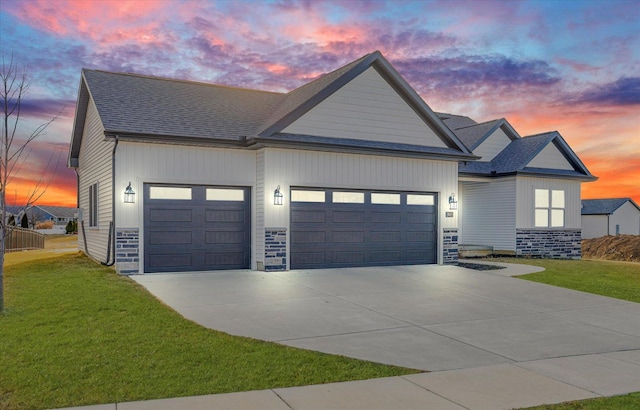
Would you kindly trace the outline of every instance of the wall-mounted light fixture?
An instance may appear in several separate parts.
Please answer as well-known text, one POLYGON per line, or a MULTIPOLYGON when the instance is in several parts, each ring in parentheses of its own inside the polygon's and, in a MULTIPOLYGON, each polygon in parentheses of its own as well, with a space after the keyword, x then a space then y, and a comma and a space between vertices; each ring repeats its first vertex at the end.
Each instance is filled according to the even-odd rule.
POLYGON ((124 202, 127 203, 135 203, 135 193, 131 186, 131 182, 129 182, 129 183, 125 190, 124 195, 124 202))
POLYGON ((455 195, 453 192, 449 197, 448 199, 450 210, 457 210, 458 208, 458 203, 456 199, 455 200, 455 195))
POLYGON ((280 186, 278 185, 274 192, 274 205, 283 205, 283 195, 280 191, 280 186))

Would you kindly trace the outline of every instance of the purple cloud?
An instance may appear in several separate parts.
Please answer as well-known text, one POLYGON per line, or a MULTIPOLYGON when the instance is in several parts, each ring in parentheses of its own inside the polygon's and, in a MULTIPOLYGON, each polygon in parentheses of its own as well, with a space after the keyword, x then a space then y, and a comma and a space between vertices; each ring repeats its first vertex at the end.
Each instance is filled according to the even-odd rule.
POLYGON ((615 81, 610 83, 598 86, 583 93, 578 97, 578 102, 593 104, 618 105, 635 105, 640 104, 640 77, 622 77, 615 81))

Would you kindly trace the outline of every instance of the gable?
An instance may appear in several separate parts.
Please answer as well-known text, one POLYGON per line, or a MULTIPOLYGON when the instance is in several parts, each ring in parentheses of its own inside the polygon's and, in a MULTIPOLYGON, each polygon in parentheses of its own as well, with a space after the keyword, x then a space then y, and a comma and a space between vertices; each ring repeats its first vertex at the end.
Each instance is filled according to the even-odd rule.
POLYGON ((556 146, 555 144, 549 142, 527 165, 527 167, 551 169, 574 170, 574 168, 556 146))
POLYGON ((370 67, 311 109, 284 129, 282 133, 309 135, 325 137, 374 141, 446 148, 447 146, 438 135, 414 110, 378 72, 374 67, 370 67))
POLYGON ((506 148, 511 142, 511 140, 501 128, 497 128, 494 132, 481 143, 478 147, 473 150, 474 154, 481 157, 481 161, 490 161, 506 148))

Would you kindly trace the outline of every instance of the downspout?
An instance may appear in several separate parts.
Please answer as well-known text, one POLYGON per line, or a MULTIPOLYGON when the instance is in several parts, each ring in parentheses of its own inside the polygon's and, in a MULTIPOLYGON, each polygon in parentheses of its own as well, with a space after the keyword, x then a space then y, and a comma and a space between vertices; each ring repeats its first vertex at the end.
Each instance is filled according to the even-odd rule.
POLYGON ((114 225, 115 219, 115 201, 116 203, 115 194, 115 167, 116 157, 115 155, 119 140, 117 134, 114 138, 115 142, 112 152, 112 173, 111 177, 112 187, 112 220, 110 221, 107 254, 107 258, 106 262, 102 262, 102 265, 107 266, 111 266, 115 264, 116 243, 115 238, 114 225))

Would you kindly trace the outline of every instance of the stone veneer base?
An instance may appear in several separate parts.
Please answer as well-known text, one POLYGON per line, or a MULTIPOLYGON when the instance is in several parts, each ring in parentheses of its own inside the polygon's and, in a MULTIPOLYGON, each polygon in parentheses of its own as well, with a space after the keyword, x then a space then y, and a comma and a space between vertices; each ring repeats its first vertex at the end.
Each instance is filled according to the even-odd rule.
POLYGON ((116 271, 121 275, 128 275, 139 274, 139 228, 121 228, 116 230, 116 271))
POLYGON ((265 271, 285 271, 287 262, 286 253, 286 228, 265 228, 265 251, 263 267, 265 271))
POLYGON ((581 229, 516 229, 516 255, 521 256, 528 256, 563 259, 581 259, 581 229))
POLYGON ((458 228, 445 228, 443 231, 443 264, 458 264, 458 228))

